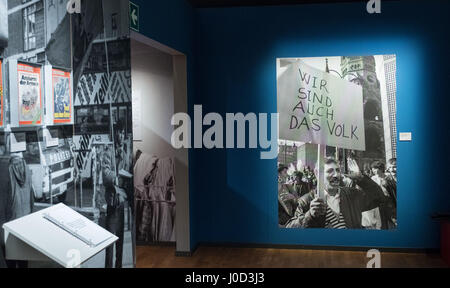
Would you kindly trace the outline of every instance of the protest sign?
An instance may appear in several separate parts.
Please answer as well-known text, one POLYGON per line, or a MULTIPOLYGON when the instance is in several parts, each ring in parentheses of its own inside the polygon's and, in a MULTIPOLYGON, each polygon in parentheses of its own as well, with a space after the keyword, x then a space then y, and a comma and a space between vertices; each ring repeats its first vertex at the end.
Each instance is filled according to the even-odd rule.
POLYGON ((365 136, 363 110, 363 102, 362 87, 348 81, 312 67, 297 59, 280 68, 280 59, 278 59, 277 81, 279 124, 280 139, 325 145, 354 150, 365 150, 365 136))

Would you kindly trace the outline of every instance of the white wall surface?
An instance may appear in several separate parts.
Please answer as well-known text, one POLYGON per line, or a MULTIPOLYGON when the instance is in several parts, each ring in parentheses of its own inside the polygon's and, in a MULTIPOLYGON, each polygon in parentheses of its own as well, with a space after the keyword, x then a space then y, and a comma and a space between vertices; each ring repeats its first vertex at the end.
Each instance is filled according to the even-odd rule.
MULTIPOLYGON (((173 130, 170 119, 174 113, 174 93, 173 70, 173 63, 172 56, 149 46, 144 45, 139 42, 131 40, 132 82, 133 95, 138 92, 141 96, 141 121, 142 141, 134 141, 134 153, 139 149, 143 152, 161 157, 173 157, 175 152, 171 145, 170 141, 173 130)), ((133 107, 133 114, 136 108, 137 107, 133 107)))

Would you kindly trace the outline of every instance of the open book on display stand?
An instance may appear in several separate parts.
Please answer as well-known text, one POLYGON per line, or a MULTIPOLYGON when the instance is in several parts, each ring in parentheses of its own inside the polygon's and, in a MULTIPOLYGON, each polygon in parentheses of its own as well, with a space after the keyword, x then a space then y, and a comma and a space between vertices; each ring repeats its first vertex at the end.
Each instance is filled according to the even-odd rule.
POLYGON ((51 211, 44 213, 43 217, 87 244, 92 247, 95 247, 113 237, 114 235, 82 215, 70 208, 63 204, 58 204, 56 208, 51 211))

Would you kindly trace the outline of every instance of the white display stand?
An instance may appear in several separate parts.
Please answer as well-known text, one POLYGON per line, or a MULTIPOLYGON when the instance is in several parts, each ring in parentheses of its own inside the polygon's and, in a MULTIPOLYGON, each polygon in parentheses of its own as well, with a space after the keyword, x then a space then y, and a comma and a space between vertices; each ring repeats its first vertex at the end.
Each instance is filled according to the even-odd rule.
MULTIPOLYGON (((93 248, 81 240, 44 218, 44 214, 62 208, 62 206, 69 208, 63 204, 59 204, 13 221, 3 225, 5 232, 5 244, 6 248, 5 259, 10 260, 35 261, 53 261, 66 268, 70 268, 79 267, 88 260, 117 241, 118 239, 115 235, 111 234, 112 237, 93 248)), ((104 229, 97 225, 98 229, 104 229)))

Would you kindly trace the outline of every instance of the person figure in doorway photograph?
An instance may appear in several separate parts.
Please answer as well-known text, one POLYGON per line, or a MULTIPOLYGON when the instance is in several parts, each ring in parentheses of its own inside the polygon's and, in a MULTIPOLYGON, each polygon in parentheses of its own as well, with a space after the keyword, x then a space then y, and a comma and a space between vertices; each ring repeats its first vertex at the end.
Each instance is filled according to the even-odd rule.
POLYGON ((395 158, 390 158, 392 159, 388 160, 386 170, 387 177, 388 179, 393 181, 393 182, 397 183, 397 159, 395 158))
MULTIPOLYGON (((4 184, 4 188, 8 190, 6 212, 6 223, 28 215, 33 212, 34 202, 34 191, 32 183, 32 174, 23 157, 22 153, 12 153, 10 158, 8 167, 9 173, 4 184)), ((28 268, 28 261, 8 260, 6 262, 8 268, 28 268)))
POLYGON ((308 192, 307 190, 306 183, 303 182, 303 173, 300 171, 295 171, 293 177, 294 175, 294 180, 292 184, 288 186, 290 193, 296 197, 297 199, 304 195, 308 192))
MULTIPOLYGON (((328 157, 324 160, 324 198, 317 197, 316 190, 313 190, 299 199, 297 208, 294 216, 286 224, 286 228, 323 228, 346 229, 362 229, 362 212, 371 210, 379 206, 387 200, 381 189, 373 180, 361 173, 360 169, 354 159, 348 159, 348 169, 349 173, 345 176, 351 178, 354 183, 361 188, 345 187, 342 180, 344 176, 341 171, 339 164, 334 158, 328 157)), ((318 170, 316 167, 316 176, 318 170)))
MULTIPOLYGON (((364 229, 377 229, 375 230, 383 229, 387 229, 387 221, 386 217, 382 216, 380 212, 380 206, 373 209, 362 213, 362 225, 364 229)), ((368 176, 382 188, 381 183, 382 179, 385 177, 384 172, 384 164, 379 161, 374 161, 370 166, 371 172, 368 176)))
MULTIPOLYGON (((107 204, 106 219, 106 229, 117 236, 119 238, 115 245, 116 251, 115 263, 114 268, 121 268, 122 266, 124 235, 125 215, 125 203, 131 202, 133 190, 132 187, 131 174, 127 174, 131 166, 131 158, 128 156, 130 151, 126 144, 125 137, 125 129, 119 124, 114 127, 115 142, 114 140, 115 150, 115 159, 112 159, 113 151, 104 151, 102 162, 102 172, 103 182, 105 186, 105 199, 107 204)), ((105 268, 113 268, 113 246, 106 248, 105 268)))
POLYGON ((287 175, 288 168, 284 165, 279 165, 278 172, 278 213, 279 225, 284 226, 289 219, 293 216, 296 208, 297 202, 297 198, 293 195, 290 192, 288 181, 288 173, 287 175))
MULTIPOLYGON (((396 228, 396 191, 396 181, 393 180, 392 176, 387 175, 384 163, 378 161, 374 161, 371 166, 373 175, 371 179, 378 184, 381 188, 385 196, 387 201, 379 207, 378 216, 378 220, 381 224, 383 229, 392 229, 396 228)), ((393 169, 392 164, 388 164, 391 166, 389 169, 393 169)), ((389 160, 388 163, 391 162, 392 163, 394 161, 389 160)), ((364 215, 363 218, 364 221, 364 215)))

